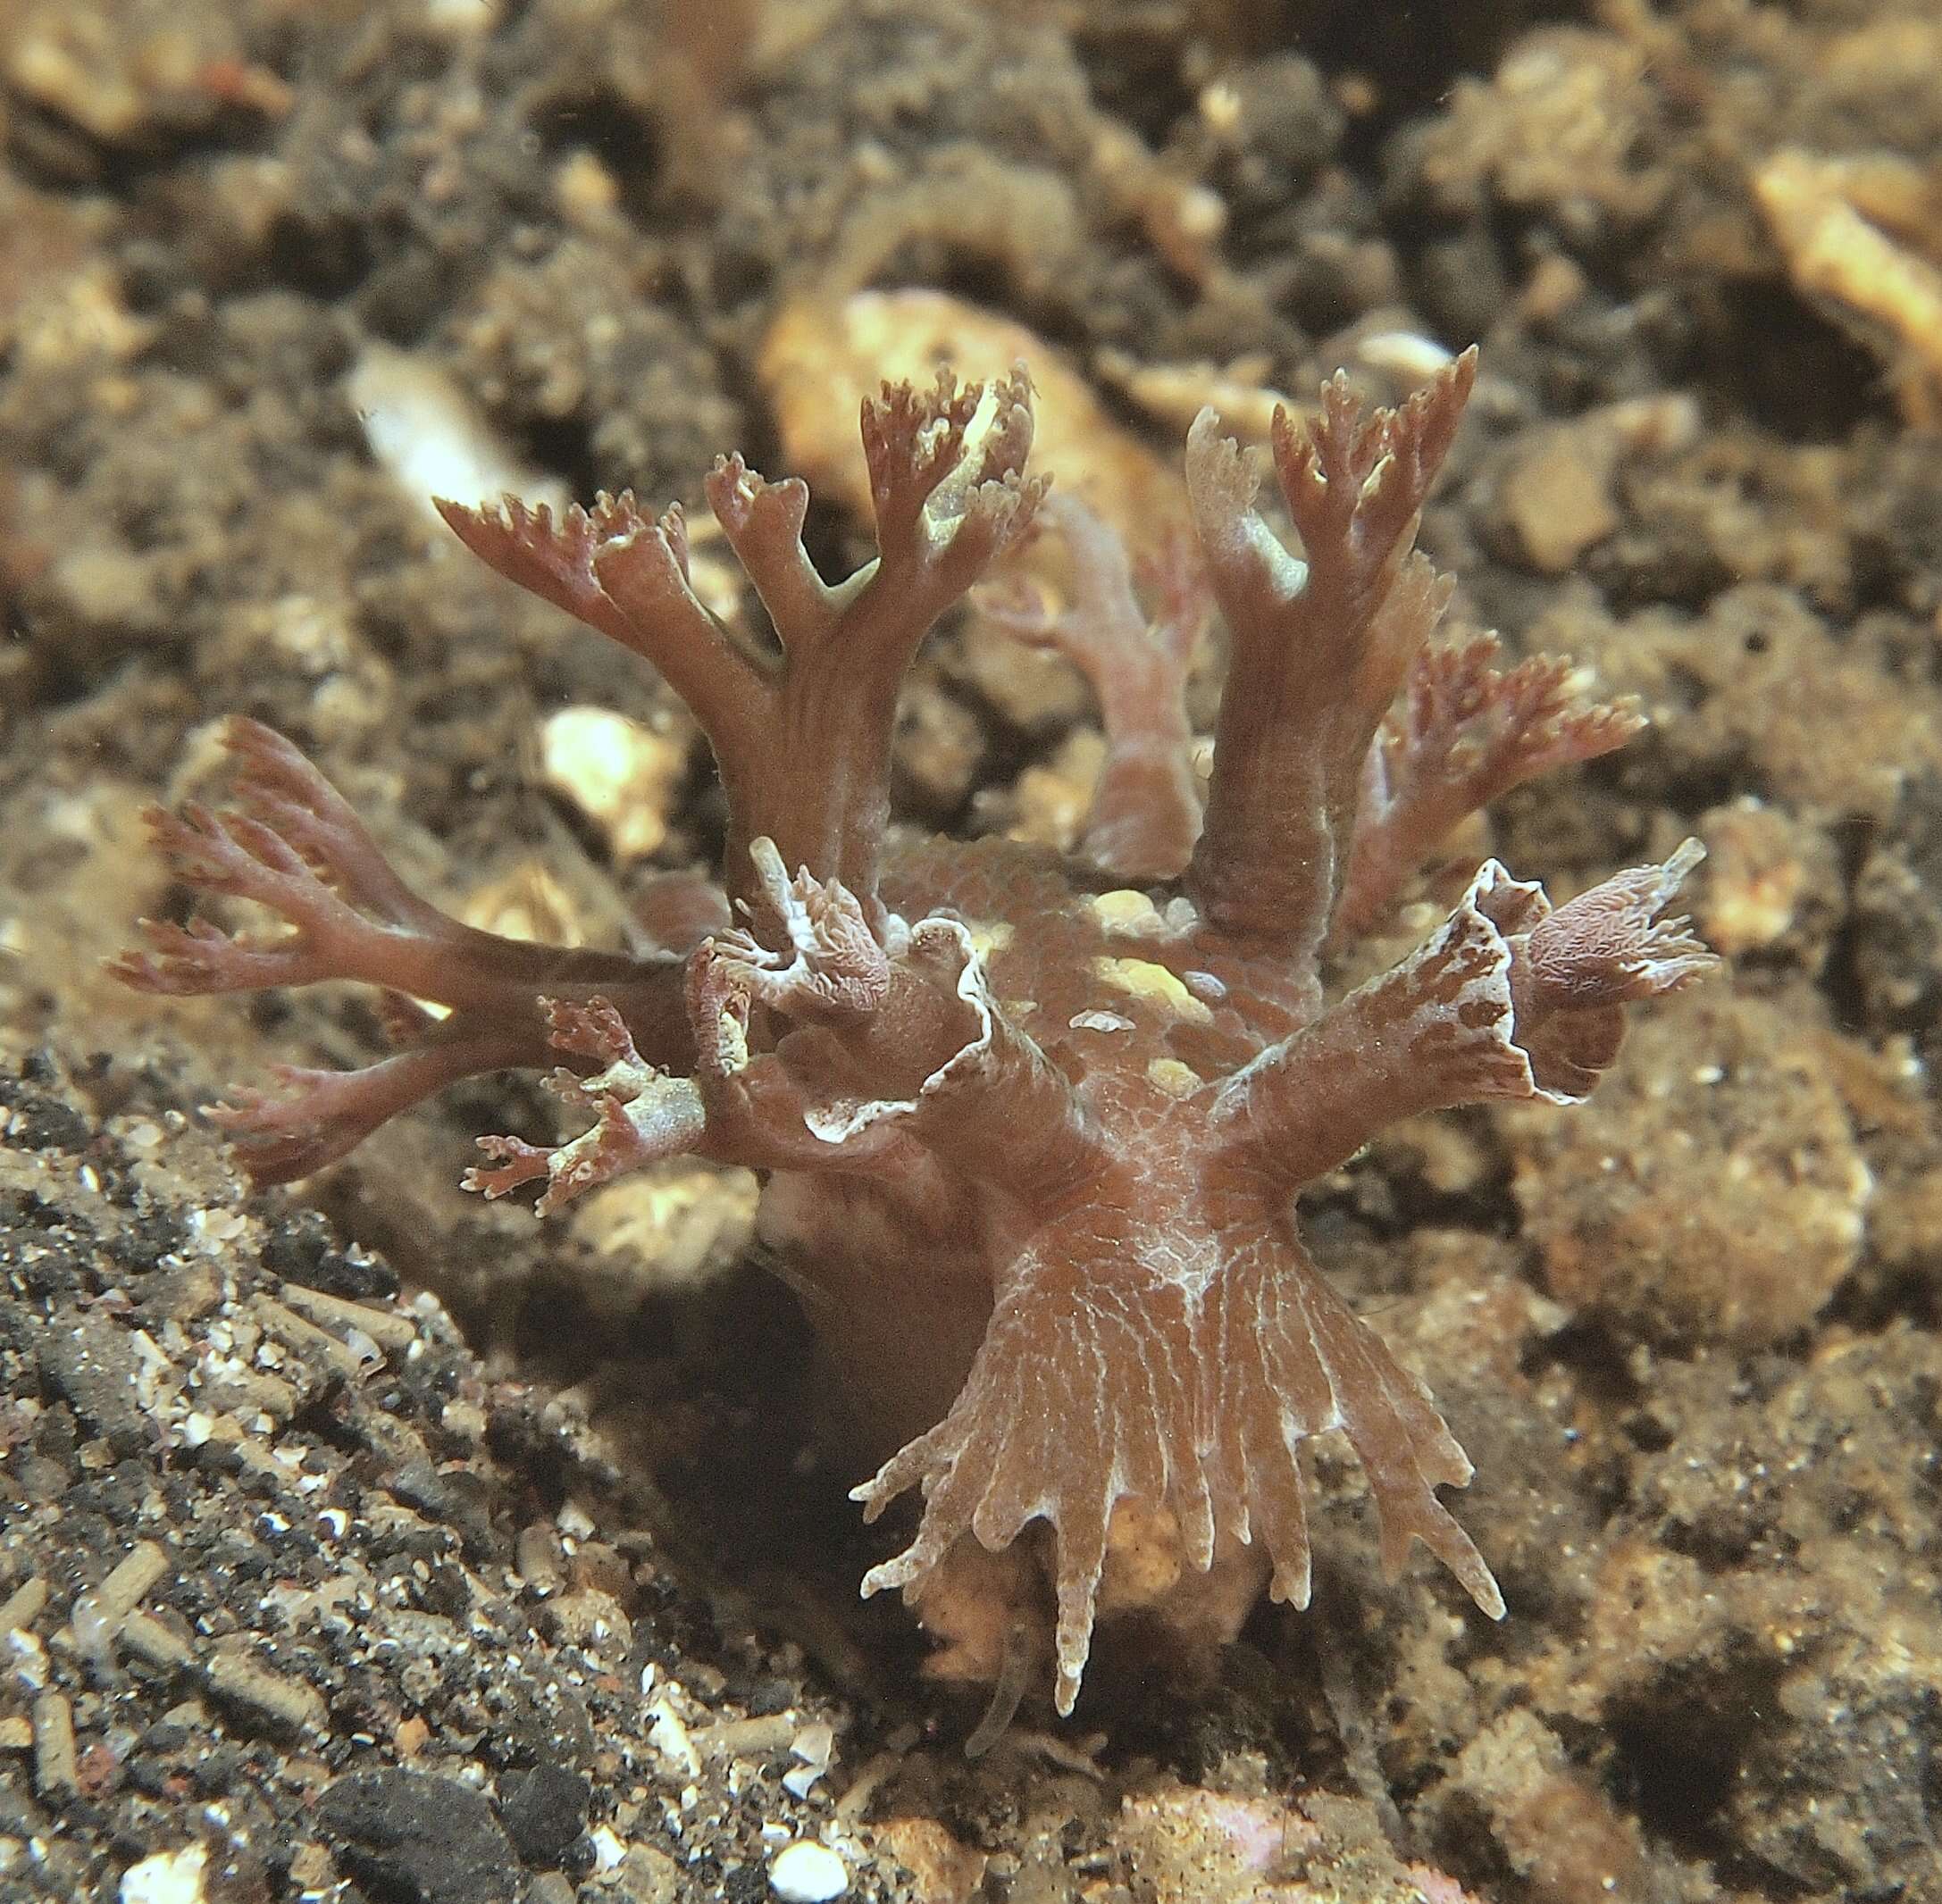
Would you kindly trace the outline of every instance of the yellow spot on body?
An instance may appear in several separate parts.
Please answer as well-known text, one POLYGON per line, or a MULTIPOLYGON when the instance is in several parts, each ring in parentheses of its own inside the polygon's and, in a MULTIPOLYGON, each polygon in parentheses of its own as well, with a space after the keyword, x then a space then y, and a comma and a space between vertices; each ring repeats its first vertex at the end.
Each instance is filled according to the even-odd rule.
POLYGON ((1185 1098, 1201 1088, 1205 1081, 1191 1066, 1174 1057, 1159 1057, 1151 1061, 1147 1067, 1147 1075, 1150 1081, 1168 1095, 1177 1099, 1185 1098))
POLYGON ((987 960, 995 953, 1004 950, 1013 939, 1015 928, 1009 923, 1001 921, 974 921, 966 922, 966 929, 975 952, 981 959, 987 960))
POLYGON ((1176 974, 1158 963, 1135 959, 1099 956, 1092 961, 1094 973, 1104 983, 1134 997, 1159 1004, 1182 1019, 1196 1024, 1211 1023, 1213 1015, 1208 1006, 1193 995, 1176 974))
POLYGON ((1088 902, 1102 927, 1109 932, 1145 935, 1161 931, 1164 922, 1150 897, 1133 889, 1118 889, 1095 896, 1088 902))

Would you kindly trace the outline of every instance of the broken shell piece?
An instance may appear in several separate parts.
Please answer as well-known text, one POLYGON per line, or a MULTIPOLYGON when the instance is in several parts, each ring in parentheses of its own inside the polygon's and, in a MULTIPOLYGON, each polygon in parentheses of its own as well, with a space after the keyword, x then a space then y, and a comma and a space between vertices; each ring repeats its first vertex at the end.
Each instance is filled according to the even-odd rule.
POLYGON ((474 505, 495 501, 504 492, 562 509, 568 498, 557 480, 540 477, 518 461, 511 448, 497 437, 468 397, 440 369, 419 356, 388 345, 369 345, 346 377, 346 393, 357 412, 373 455, 430 516, 434 497, 474 505))
POLYGON ((783 1786, 799 1800, 807 1799, 814 1785, 827 1773, 833 1754, 834 1729, 826 1722, 814 1722, 798 1730, 791 1742, 791 1754, 799 1763, 783 1775, 783 1786))
POLYGON ((1868 215, 1880 199, 1866 177, 1852 178, 1842 162, 1786 147, 1771 155, 1754 175, 1753 186, 1796 287, 1809 298, 1827 303, 1871 346, 1887 357, 1904 417, 1919 427, 1942 426, 1942 264, 1896 241, 1868 215))
POLYGON ((769 1875, 771 1891, 787 1904, 825 1904, 845 1894, 849 1887, 848 1872, 840 1855, 830 1848, 811 1840, 799 1840, 785 1846, 771 1864, 769 1875))

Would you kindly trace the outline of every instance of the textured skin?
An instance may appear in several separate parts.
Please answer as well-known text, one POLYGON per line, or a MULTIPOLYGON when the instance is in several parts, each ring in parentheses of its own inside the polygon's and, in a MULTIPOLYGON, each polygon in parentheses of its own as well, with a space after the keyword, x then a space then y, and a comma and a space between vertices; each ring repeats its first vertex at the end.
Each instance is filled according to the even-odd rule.
POLYGON ((916 1491, 915 1534, 863 1587, 902 1589, 941 1644, 933 1669, 997 1687, 985 1737, 1049 1663, 1059 1711, 1073 1708, 1098 1619, 1132 1614, 1201 1657, 1234 1633, 1261 1589, 1302 1606, 1311 1581, 1302 1444, 1339 1430, 1366 1474, 1391 1572, 1419 1539, 1492 1617, 1504 1608, 1485 1561, 1436 1494, 1472 1473, 1427 1393, 1318 1274, 1295 1232, 1296 1196, 1396 1118, 1489 1098, 1578 1099, 1617 1053, 1626 1004, 1687 983, 1711 957, 1662 913, 1699 849, 1619 874, 1560 909, 1492 861, 1419 949, 1342 1000, 1326 1000, 1321 956, 1380 914, 1456 819, 1523 777, 1622 743, 1636 715, 1570 701, 1568 668, 1541 658, 1500 673, 1488 641, 1429 645, 1450 591, 1411 549, 1417 519, 1475 374, 1466 354, 1402 407, 1368 417, 1339 377, 1307 430, 1277 421, 1273 467, 1300 561, 1257 511, 1261 474, 1205 415, 1190 433, 1185 470, 1201 561, 1180 535, 1161 536, 1155 617, 1144 617, 1126 554, 1077 502, 1046 511, 1071 555, 1067 602, 1018 586, 991 609, 1018 635, 1064 649, 1097 690, 1107 756, 1080 854, 1066 858, 994 841, 898 843, 886 831, 896 690, 926 628, 1020 539, 1044 495, 1023 472, 1032 424, 1023 371, 987 390, 889 388, 863 407, 880 557, 840 585, 823 583, 799 542, 808 494, 725 458, 707 482, 711 505, 773 622, 773 646, 717 622, 690 589, 683 521, 603 497, 590 511, 443 509, 483 560, 657 664, 707 731, 732 809, 722 894, 679 879, 654 895, 663 954, 558 953, 469 931, 409 894, 342 800, 287 739, 235 722, 236 811, 154 815, 157 839, 192 885, 271 907, 292 930, 267 947, 238 941, 207 921, 154 925, 119 971, 148 990, 206 992, 352 977, 381 988, 398 1053, 356 1073, 280 1072, 281 1094, 247 1090, 215 1113, 261 1180, 296 1178, 342 1155, 398 1110, 468 1073, 564 1057, 550 1082, 589 1126, 557 1148, 493 1135, 466 1183, 491 1197, 537 1182, 542 1214, 624 1172, 686 1152, 765 1173, 761 1229, 800 1291, 854 1421, 868 1517, 916 1491), (1181 690, 1210 599, 1226 619, 1233 652, 1203 817, 1181 690))
MULTIPOLYGON (((1079 1200, 1008 1263, 1002 1218, 982 1228, 987 1286, 995 1269, 1000 1314, 966 1404, 885 1469, 887 1489, 919 1478, 933 1484, 926 1530, 905 1557, 875 1571, 871 1586, 923 1587, 966 1524, 985 1547, 1006 1547, 1034 1516, 1058 1527, 1056 1654, 1062 1704, 1076 1691, 1119 1498, 1152 1507, 1115 1558, 1117 1608, 1168 1619, 1176 1593, 1187 1621, 1199 1616, 1200 1572, 1219 1557, 1248 1579, 1242 1611, 1272 1563, 1274 1597, 1307 1602, 1310 1551, 1295 1449, 1309 1435, 1344 1426, 1384 1490, 1394 1551, 1421 1532, 1490 1611, 1502 1611, 1486 1568, 1429 1490, 1469 1480, 1470 1468, 1419 1387, 1318 1275, 1294 1234, 1291 1189, 1238 1154, 1218 1086, 1310 1019, 1314 1000, 1277 956, 1256 956, 1201 929, 1191 905, 1176 900, 1172 926, 1146 894, 1084 881, 1083 869, 998 841, 964 848, 933 845, 888 866, 883 891, 899 911, 958 913, 985 942, 990 990, 1072 1083, 1110 1160, 1079 1200)), ((885 1209, 874 1230, 885 1249, 859 1278, 854 1228, 809 1220, 796 1269, 815 1288, 858 1287, 867 1308, 908 1263, 919 1212, 885 1209)), ((911 1418, 875 1424, 903 1444, 949 1407, 964 1379, 957 1357, 932 1358, 911 1418)), ((823 1334, 841 1364, 860 1319, 833 1306, 823 1334)), ((908 1283, 903 1324, 924 1341, 928 1277, 908 1283)), ((995 1678, 999 1663, 960 1649, 959 1670, 995 1678)), ((816 1207, 808 1184, 785 1198, 796 1222, 816 1207)))

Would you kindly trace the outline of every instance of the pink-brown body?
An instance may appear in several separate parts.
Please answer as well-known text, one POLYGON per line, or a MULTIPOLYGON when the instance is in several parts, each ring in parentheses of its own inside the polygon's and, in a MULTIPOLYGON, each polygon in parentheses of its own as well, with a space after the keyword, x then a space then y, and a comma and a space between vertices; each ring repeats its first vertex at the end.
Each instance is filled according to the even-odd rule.
POLYGON ((286 740, 247 722, 234 730, 239 813, 155 817, 191 883, 269 904, 296 930, 271 946, 244 945, 209 925, 155 926, 122 974, 150 990, 216 990, 347 976, 384 987, 399 1052, 352 1074, 285 1071, 283 1095, 245 1094, 218 1112, 260 1177, 292 1178, 341 1155, 392 1113, 466 1073, 565 1056, 554 1087, 592 1123, 556 1148, 495 1137, 468 1182, 490 1196, 540 1181, 543 1211, 624 1171, 686 1151, 765 1172, 764 1236, 787 1262, 877 1474, 855 1491, 872 1517, 913 1489, 922 1500, 915 1537, 864 1588, 900 1587, 943 1641, 942 1669, 1017 1687, 1019 1662, 1051 1655, 1058 1709, 1070 1711, 1099 1617, 1131 1609, 1199 1644, 1229 1636, 1260 1589, 1304 1604, 1311 1574, 1299 1451, 1307 1439, 1340 1430, 1366 1472, 1392 1569, 1419 1538, 1493 1616, 1503 1607, 1487 1566, 1436 1495, 1471 1469, 1425 1391, 1316 1272, 1295 1232, 1295 1198, 1396 1117, 1488 1098, 1580 1098, 1618 1050, 1624 1004, 1686 983, 1711 959, 1662 910, 1698 849, 1615 876, 1560 909, 1490 861, 1447 921, 1402 963, 1327 1004, 1324 960, 1379 915, 1457 819, 1519 780, 1618 746, 1638 724, 1630 710, 1577 705, 1563 664, 1541 658, 1500 672, 1489 638, 1430 644, 1449 593, 1412 547, 1417 519, 1474 375, 1466 355, 1402 408, 1368 418, 1339 378, 1305 431, 1279 419, 1273 467, 1304 558, 1297 561, 1258 512, 1259 474, 1205 415, 1189 437, 1186 478, 1201 559, 1165 537, 1150 622, 1118 544, 1087 512, 1023 476, 1032 426, 1023 373, 985 391, 887 389, 863 411, 881 558, 841 585, 824 584, 801 550, 806 490, 721 463, 708 498, 766 605, 778 641, 766 647, 716 622, 688 588, 683 523, 605 497, 592 512, 446 511, 461 539, 499 570, 654 661, 707 730, 732 807, 724 904, 668 907, 696 923, 657 956, 554 951, 469 932, 406 892, 341 801, 286 740), (921 637, 1037 515, 1065 536, 1072 575, 1061 605, 1021 581, 985 595, 983 612, 1073 657, 1099 693, 1107 758, 1081 852, 1067 857, 995 841, 895 843, 887 831, 889 746, 900 682, 921 637), (1191 766, 1182 686, 1209 596, 1226 620, 1232 656, 1204 808, 1191 766))

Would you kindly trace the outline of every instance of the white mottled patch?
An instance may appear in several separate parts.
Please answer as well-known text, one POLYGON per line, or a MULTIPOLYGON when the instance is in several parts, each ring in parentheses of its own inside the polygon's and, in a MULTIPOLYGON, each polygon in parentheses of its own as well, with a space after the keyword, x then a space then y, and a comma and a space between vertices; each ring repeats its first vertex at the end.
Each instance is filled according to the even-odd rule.
POLYGON ((1068 1020, 1068 1028, 1077 1031, 1086 1030, 1109 1032, 1129 1031, 1134 1028, 1134 1021, 1116 1013, 1094 1009, 1081 1011, 1068 1020))
POLYGON ((809 1110, 804 1114, 804 1123, 819 1140, 836 1146, 884 1119, 900 1119, 911 1115, 925 1099, 987 1071, 992 1062, 992 1040, 997 1028, 993 1001, 987 989, 983 961, 975 949, 971 930, 960 921, 934 915, 919 922, 912 935, 927 934, 953 939, 964 960, 957 985, 957 996, 973 1009, 979 1027, 975 1034, 956 1053, 921 1083, 914 1098, 860 1101, 846 1098, 809 1110))
POLYGON ((749 1051, 745 1030, 735 1014, 724 1009, 717 1014, 716 1034, 716 1065, 724 1074, 732 1075, 747 1068, 749 1061, 749 1051))

